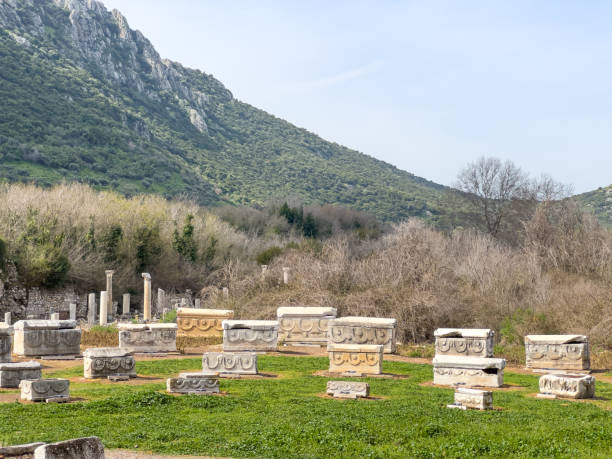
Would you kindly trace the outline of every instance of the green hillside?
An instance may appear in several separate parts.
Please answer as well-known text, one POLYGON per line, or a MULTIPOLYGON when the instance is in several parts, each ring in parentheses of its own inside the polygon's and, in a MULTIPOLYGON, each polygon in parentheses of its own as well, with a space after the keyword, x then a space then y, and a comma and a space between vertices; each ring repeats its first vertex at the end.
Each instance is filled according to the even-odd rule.
POLYGON ((576 196, 577 200, 582 203, 584 207, 598 217, 601 222, 606 225, 612 227, 612 184, 606 187, 601 187, 596 190, 582 194, 576 196))
POLYGON ((118 11, 108 12, 101 3, 82 0, 12 0, 0 2, 0 180, 33 182, 47 186, 64 180, 84 182, 100 189, 111 188, 129 195, 146 191, 167 196, 186 195, 205 205, 236 204, 260 204, 273 197, 298 197, 306 202, 335 203, 370 212, 383 220, 396 220, 409 216, 420 216, 436 223, 443 219, 443 187, 360 153, 330 142, 236 99, 219 81, 204 73, 161 58, 142 33, 130 29, 118 11))

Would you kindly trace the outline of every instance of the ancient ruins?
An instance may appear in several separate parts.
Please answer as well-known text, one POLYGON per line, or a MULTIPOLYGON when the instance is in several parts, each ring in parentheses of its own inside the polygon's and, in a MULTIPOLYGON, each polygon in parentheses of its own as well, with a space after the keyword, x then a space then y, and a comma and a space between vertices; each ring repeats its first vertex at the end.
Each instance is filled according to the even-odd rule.
POLYGON ((130 377, 136 377, 135 362, 132 352, 119 348, 89 348, 83 353, 84 363, 84 377, 89 379, 100 378, 108 378, 109 376, 126 375, 130 377))
POLYGON ((195 336, 200 337, 219 336, 223 336, 223 329, 222 324, 223 320, 234 318, 234 313, 232 310, 212 309, 206 309, 184 308, 177 308, 177 323, 179 336, 195 336))
POLYGON ((364 374, 377 375, 382 374, 383 351, 383 345, 371 345, 367 344, 363 345, 353 344, 328 344, 327 349, 329 357, 329 373, 342 373, 360 375, 364 374))
POLYGON ((540 377, 539 382, 539 386, 540 394, 548 394, 560 397, 579 399, 589 398, 593 398, 595 394, 595 378, 590 375, 553 374, 547 374, 540 377))
POLYGON ((328 338, 328 342, 334 344, 359 344, 382 345, 385 353, 394 353, 396 349, 396 331, 397 323, 396 319, 386 318, 358 317, 344 317, 329 320, 328 338))
POLYGON ((451 355, 464 356, 487 357, 493 357, 494 337, 494 332, 489 329, 462 329, 440 328, 434 331, 435 343, 435 351, 436 355, 451 355))
POLYGON ((42 367, 40 363, 35 361, 28 361, 26 362, 0 363, 0 388, 18 388, 21 381, 25 379, 40 379, 42 376, 42 367))
POLYGON ((217 376, 209 374, 199 373, 180 373, 177 378, 171 378, 167 379, 167 392, 172 393, 202 395, 219 393, 219 380, 217 376))
POLYGON ((326 393, 335 398, 345 398, 350 399, 365 398, 369 396, 370 390, 369 384, 364 382, 342 381, 327 381, 326 393))
POLYGON ((328 307, 294 307, 284 306, 277 309, 277 317, 279 325, 279 340, 285 344, 307 344, 326 345, 328 340, 328 324, 331 319, 335 319, 337 314, 336 308, 328 307))
POLYGON ((533 371, 542 370, 547 372, 551 370, 574 371, 585 371, 590 369, 590 359, 588 338, 583 335, 527 335, 525 339, 526 367, 535 370, 533 371))
POLYGON ((225 320, 222 322, 223 330, 223 351, 257 351, 262 352, 277 350, 278 334, 278 322, 267 320, 225 320))
POLYGON ((39 402, 48 401, 55 399, 68 400, 70 395, 69 392, 70 381, 67 379, 40 379, 36 380, 22 380, 19 386, 21 390, 21 399, 23 400, 39 402))
POLYGON ((257 354, 254 352, 207 352, 203 354, 202 365, 204 373, 242 375, 254 375, 258 373, 257 362, 257 354))
POLYGON ((491 391, 487 391, 475 389, 463 388, 456 388, 454 395, 454 402, 452 405, 448 405, 449 408, 472 409, 485 410, 489 410, 493 409, 493 396, 491 391))
POLYGON ((11 352, 13 336, 13 329, 11 326, 4 324, 0 324, 0 363, 11 362, 12 360, 11 352))
POLYGON ((70 355, 75 356, 80 354, 81 329, 77 327, 76 321, 64 320, 20 320, 14 324, 14 347, 13 351, 16 355, 23 356, 65 356, 70 355))
POLYGON ((119 328, 119 347, 123 350, 138 353, 155 353, 176 352, 176 347, 177 325, 173 323, 131 324, 133 323, 120 323, 116 326, 119 328))

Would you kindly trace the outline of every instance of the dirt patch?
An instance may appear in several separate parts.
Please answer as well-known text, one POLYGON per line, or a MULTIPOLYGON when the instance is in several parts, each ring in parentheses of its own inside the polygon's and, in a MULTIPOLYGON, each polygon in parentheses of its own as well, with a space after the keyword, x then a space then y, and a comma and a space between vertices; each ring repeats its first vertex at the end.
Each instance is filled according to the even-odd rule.
POLYGON ((369 374, 359 375, 361 376, 353 375, 349 375, 341 373, 330 372, 325 370, 318 370, 313 373, 314 376, 319 376, 331 378, 367 378, 390 379, 407 379, 411 376, 407 375, 404 375, 385 373, 378 375, 369 374))

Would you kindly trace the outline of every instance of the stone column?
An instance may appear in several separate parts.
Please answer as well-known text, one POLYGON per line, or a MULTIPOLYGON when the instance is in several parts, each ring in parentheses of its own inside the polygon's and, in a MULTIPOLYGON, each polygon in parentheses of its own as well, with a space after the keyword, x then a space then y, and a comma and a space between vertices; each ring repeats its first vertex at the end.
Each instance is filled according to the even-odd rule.
POLYGON ((12 325, 12 321, 11 312, 6 312, 4 316, 4 322, 8 325, 12 325))
POLYGON ((227 287, 223 287, 223 295, 225 298, 229 297, 229 289, 227 287))
POLYGON ((268 265, 261 265, 261 275, 264 276, 265 276, 266 273, 268 269, 268 265))
POLYGON ((99 324, 102 325, 107 325, 108 321, 108 293, 105 291, 101 291, 100 294, 100 309, 99 324))
POLYGON ((157 296, 157 310, 158 312, 162 312, 166 307, 165 291, 163 289, 159 288, 158 287, 157 296))
POLYGON ((70 320, 76 320, 77 318, 77 307, 76 303, 70 303, 69 308, 69 316, 70 320))
POLYGON ((195 308, 197 309, 201 308, 201 300, 198 298, 196 298, 195 301, 195 308))
POLYGON ((143 307, 143 317, 144 321, 151 321, 151 277, 149 273, 141 273, 144 280, 144 284, 143 307))
POLYGON ((88 320, 88 324, 92 325, 95 324, 96 314, 96 294, 91 292, 88 296, 88 315, 87 313, 88 320))
POLYGON ((130 293, 124 293, 123 296, 123 305, 122 314, 125 315, 129 315, 130 311, 130 307, 131 297, 130 293))
POLYGON ((60 320, 60 314, 58 313, 51 313, 50 316, 50 320, 60 320))
POLYGON ((288 267, 284 267, 282 268, 283 272, 283 282, 284 284, 288 284, 289 282, 289 278, 290 268, 288 267))
POLYGON ((106 284, 107 300, 108 302, 107 307, 107 311, 113 312, 113 306, 112 283, 112 278, 115 271, 113 270, 107 270, 105 271, 106 277, 106 284))

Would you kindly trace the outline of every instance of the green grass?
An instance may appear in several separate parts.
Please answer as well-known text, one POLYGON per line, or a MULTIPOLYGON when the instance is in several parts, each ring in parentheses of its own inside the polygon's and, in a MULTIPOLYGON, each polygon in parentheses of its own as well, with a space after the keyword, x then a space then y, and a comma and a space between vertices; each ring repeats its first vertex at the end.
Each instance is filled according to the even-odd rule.
MULTIPOLYGON (((537 376, 507 374, 507 384, 523 386, 520 390, 494 392, 494 404, 502 410, 485 412, 450 410, 444 406, 452 401, 452 390, 419 385, 432 379, 431 366, 385 361, 383 371, 410 375, 407 379, 369 379, 372 395, 381 399, 356 401, 327 399, 316 396, 325 392, 327 378, 312 376, 313 371, 327 368, 327 358, 259 356, 260 372, 279 375, 275 378, 252 380, 221 380, 220 386, 229 396, 170 396, 163 393, 164 383, 158 382, 142 385, 72 382, 71 395, 89 400, 65 405, 4 404, 0 409, 0 438, 10 438, 11 442, 52 441, 97 434, 108 448, 123 448, 170 454, 190 454, 241 457, 535 457, 612 457, 612 385, 597 383, 597 396, 606 399, 588 403, 557 400, 537 400, 527 395, 537 391, 537 376)), ((180 371, 200 369, 200 358, 137 362, 138 375, 169 377, 180 371)), ((46 374, 52 376, 79 377, 82 371, 80 367, 46 374)))

